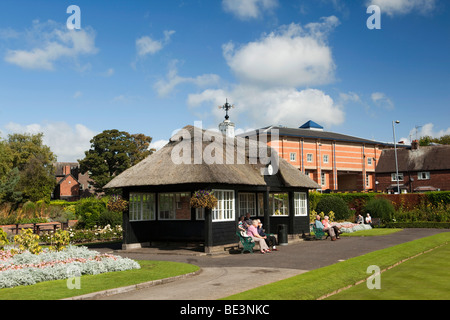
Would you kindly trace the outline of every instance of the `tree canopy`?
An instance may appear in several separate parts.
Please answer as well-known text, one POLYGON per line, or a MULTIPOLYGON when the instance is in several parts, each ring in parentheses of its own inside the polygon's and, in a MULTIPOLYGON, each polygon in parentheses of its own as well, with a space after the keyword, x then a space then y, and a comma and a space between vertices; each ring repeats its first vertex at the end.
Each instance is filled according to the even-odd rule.
POLYGON ((34 201, 50 198, 55 186, 54 168, 53 163, 56 162, 56 157, 52 152, 49 147, 43 144, 43 133, 33 134, 9 134, 7 141, 0 141, 0 202, 6 201, 11 202, 19 202, 23 199, 34 201))
POLYGON ((97 135, 90 141, 91 147, 85 154, 85 158, 78 161, 80 165, 80 169, 82 173, 89 172, 89 176, 94 182, 94 186, 97 192, 100 192, 104 186, 116 176, 130 167, 136 164, 152 153, 155 149, 149 149, 152 138, 143 134, 131 134, 127 132, 114 129, 112 130, 105 130, 101 133, 97 135))
POLYGON ((450 135, 445 135, 438 138, 434 138, 430 136, 424 136, 420 138, 419 142, 420 146, 427 146, 433 143, 445 145, 449 145, 450 143, 450 135))

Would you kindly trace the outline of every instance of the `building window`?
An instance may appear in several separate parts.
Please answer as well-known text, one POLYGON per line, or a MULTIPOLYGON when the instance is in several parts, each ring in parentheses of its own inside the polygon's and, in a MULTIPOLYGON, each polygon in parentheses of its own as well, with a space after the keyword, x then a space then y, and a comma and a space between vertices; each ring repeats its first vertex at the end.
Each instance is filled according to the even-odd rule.
POLYGON ((370 167, 372 164, 372 157, 368 157, 367 159, 367 163, 370 167))
POLYGON ((256 198, 254 193, 239 193, 239 214, 241 215, 245 215, 250 212, 250 216, 256 216, 256 198))
POLYGON ((418 175, 418 180, 429 180, 430 178, 430 172, 419 172, 418 175))
POLYGON ((205 220, 205 208, 195 208, 196 218, 196 220, 205 220))
POLYGON ((264 216, 264 194, 262 193, 258 193, 258 215, 260 216, 264 216))
POLYGON ((290 153, 290 161, 292 162, 296 162, 296 153, 290 153))
POLYGON ((305 193, 294 193, 294 210, 295 216, 307 216, 307 194, 305 193))
POLYGON ((159 204, 158 219, 163 220, 188 220, 191 218, 190 193, 159 193, 159 204))
POLYGON ((323 163, 326 163, 326 165, 329 161, 329 155, 323 155, 323 163))
POLYGON ((369 174, 366 174, 366 180, 365 178, 366 186, 366 187, 370 187, 370 179, 369 174))
POLYGON ((325 172, 322 171, 321 174, 321 185, 324 186, 326 185, 326 176, 325 172))
POLYGON ((313 154, 308 153, 307 156, 307 162, 312 162, 313 160, 313 154))
POLYGON ((218 200, 216 207, 211 210, 213 215, 212 220, 215 221, 235 221, 235 202, 234 191, 230 190, 213 190, 215 195, 218 200))
MULTIPOLYGON (((391 181, 397 181, 396 173, 392 173, 391 176, 391 181)), ((398 176, 398 181, 403 181, 404 177, 403 178, 403 173, 399 173, 398 176)))
POLYGON ((269 206, 272 210, 272 216, 288 216, 289 214, 289 200, 288 193, 278 193, 274 194, 270 194, 269 197, 269 206))
POLYGON ((155 194, 151 193, 130 193, 129 206, 129 217, 130 221, 136 221, 155 220, 155 194))

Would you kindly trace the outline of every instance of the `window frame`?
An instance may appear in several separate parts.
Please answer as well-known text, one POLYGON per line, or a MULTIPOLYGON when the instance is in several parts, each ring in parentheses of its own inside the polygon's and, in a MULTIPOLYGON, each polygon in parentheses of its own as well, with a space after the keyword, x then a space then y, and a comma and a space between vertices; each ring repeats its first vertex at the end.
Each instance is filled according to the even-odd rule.
MULTIPOLYGON (((399 172, 398 175, 398 179, 399 183, 400 181, 404 181, 404 176, 402 172, 399 172)), ((392 182, 396 182, 397 181, 396 177, 396 173, 391 173, 391 180, 392 182)))
POLYGON ((156 193, 134 192, 129 193, 129 222, 146 221, 156 221, 156 193), (150 199, 146 201, 153 205, 148 207, 149 210, 148 215, 144 215, 144 208, 145 210, 144 201, 145 196, 153 196, 153 201, 150 199), (135 202, 134 198, 137 196, 139 197, 139 203, 135 202), (148 217, 145 220, 144 217, 148 217), (139 216, 139 218, 136 217, 139 216))
POLYGON ((215 189, 212 190, 214 194, 218 200, 216 207, 212 209, 212 221, 214 222, 235 221, 236 212, 235 207, 235 203, 236 199, 234 190, 215 189), (228 194, 227 199, 225 199, 225 194, 228 194), (223 211, 221 215, 220 211, 223 211))
POLYGON ((308 216, 308 197, 306 192, 294 192, 294 216, 298 217, 303 216, 308 216))
POLYGON ((249 211, 251 217, 256 217, 257 215, 256 201, 256 197, 255 193, 251 193, 243 192, 238 194, 239 208, 239 215, 246 215, 249 211), (246 203, 245 207, 241 206, 242 203, 246 203), (241 196, 247 199, 244 199, 244 201, 241 200, 241 196), (252 209, 250 204, 250 206, 248 205, 252 202, 253 207, 252 209), (254 199, 248 199, 252 197, 254 199))
POLYGON ((158 220, 165 221, 187 221, 191 220, 191 216, 192 212, 190 210, 189 218, 177 218, 177 210, 182 210, 182 204, 180 209, 178 205, 178 204, 183 202, 181 200, 182 195, 187 195, 190 200, 191 194, 190 192, 164 192, 162 193, 158 193, 158 220), (165 197, 166 195, 170 195, 171 201, 172 202, 170 210, 165 210, 161 210, 161 206, 164 202, 161 198, 161 197, 165 197), (169 216, 168 217, 164 216, 162 216, 162 211, 166 215, 166 211, 168 211, 169 216), (179 196, 179 202, 178 200, 177 202, 178 198, 179 196))

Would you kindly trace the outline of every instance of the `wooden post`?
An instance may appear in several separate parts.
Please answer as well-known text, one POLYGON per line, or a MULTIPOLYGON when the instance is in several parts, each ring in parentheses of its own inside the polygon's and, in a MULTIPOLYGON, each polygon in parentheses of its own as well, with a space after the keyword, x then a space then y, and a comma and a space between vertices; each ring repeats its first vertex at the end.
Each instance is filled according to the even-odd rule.
POLYGON ((269 195, 270 187, 267 187, 266 191, 264 194, 263 202, 264 208, 264 219, 265 229, 267 233, 271 233, 270 224, 270 220, 271 208, 269 208, 269 195))
POLYGON ((212 248, 213 244, 212 229, 212 210, 208 208, 205 208, 204 232, 205 236, 205 242, 204 247, 205 253, 211 253, 212 248))

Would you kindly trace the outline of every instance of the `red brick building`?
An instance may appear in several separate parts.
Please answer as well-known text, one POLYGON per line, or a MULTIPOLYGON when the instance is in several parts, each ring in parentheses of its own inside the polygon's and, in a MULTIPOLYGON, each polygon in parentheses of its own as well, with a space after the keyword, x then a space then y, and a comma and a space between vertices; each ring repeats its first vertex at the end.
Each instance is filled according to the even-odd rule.
MULTIPOLYGON (((450 190, 450 146, 446 145, 424 146, 419 146, 418 141, 413 141, 411 148, 402 148, 397 150, 399 182, 401 192, 419 192, 440 190, 443 191, 450 190)), ((389 149, 382 152, 376 168, 376 172, 377 190, 392 193, 397 192, 397 185, 394 149, 389 149)))
POLYGON ((53 193, 53 199, 58 199, 72 201, 79 200, 80 198, 89 196, 93 194, 92 180, 89 178, 88 174, 81 174, 78 162, 59 162, 54 164, 55 166, 55 172, 57 184, 53 193))
POLYGON ((241 136, 270 134, 274 129, 278 130, 279 136, 268 136, 268 144, 276 150, 281 157, 307 175, 320 185, 320 189, 338 191, 375 191, 375 167, 383 149, 392 147, 393 145, 372 140, 326 131, 322 127, 311 120, 298 128, 290 128, 278 126, 273 126, 259 129, 252 133, 246 133, 241 136))

